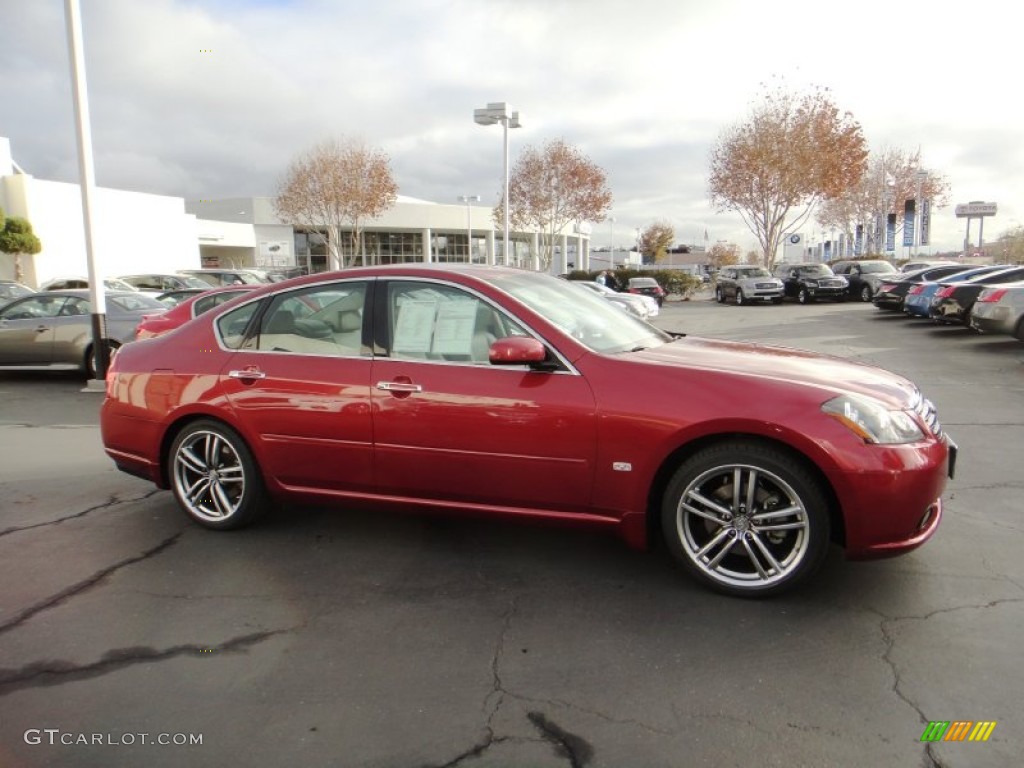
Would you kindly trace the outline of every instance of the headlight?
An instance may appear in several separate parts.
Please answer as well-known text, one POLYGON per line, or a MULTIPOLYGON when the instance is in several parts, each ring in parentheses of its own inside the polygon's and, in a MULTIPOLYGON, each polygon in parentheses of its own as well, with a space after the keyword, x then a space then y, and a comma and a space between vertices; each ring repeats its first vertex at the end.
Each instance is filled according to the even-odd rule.
POLYGON ((881 403, 865 397, 843 395, 828 401, 822 405, 822 411, 838 420, 867 442, 879 444, 895 444, 915 442, 922 439, 924 434, 910 414, 902 410, 891 410, 881 403))

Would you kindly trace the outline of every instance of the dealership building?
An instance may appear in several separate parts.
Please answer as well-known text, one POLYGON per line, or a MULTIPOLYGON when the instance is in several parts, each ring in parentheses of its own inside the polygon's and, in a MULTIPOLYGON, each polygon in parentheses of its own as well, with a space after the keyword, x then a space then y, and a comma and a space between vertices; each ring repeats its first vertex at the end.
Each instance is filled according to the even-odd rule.
MULTIPOLYGON (((285 269, 297 267, 320 272, 330 267, 323 230, 278 218, 271 197, 194 200, 98 187, 93 200, 93 241, 98 272, 108 276, 214 266, 285 269)), ((362 222, 362 246, 354 261, 369 264, 421 263, 455 263, 508 264, 529 269, 540 269, 541 237, 537 231, 511 231, 508 259, 503 252, 503 232, 494 226, 491 207, 459 203, 443 204, 399 196, 394 205, 379 217, 362 222)), ((9 140, 0 136, 0 206, 8 216, 28 218, 43 246, 40 254, 20 256, 25 282, 34 287, 56 277, 86 275, 87 263, 80 187, 76 184, 37 179, 14 161, 9 140)), ((552 272, 561 273, 573 268, 590 267, 590 225, 583 223, 569 226, 555 236, 552 272)), ((14 278, 14 257, 0 253, 0 279, 14 278)), ((350 231, 342 231, 342 251, 353 260, 350 231)))

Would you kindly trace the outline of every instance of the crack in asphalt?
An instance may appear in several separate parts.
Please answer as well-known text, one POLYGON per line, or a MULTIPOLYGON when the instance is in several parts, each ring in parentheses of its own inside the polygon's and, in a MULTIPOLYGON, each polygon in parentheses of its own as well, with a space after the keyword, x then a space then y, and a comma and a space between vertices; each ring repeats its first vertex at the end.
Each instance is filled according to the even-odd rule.
MULTIPOLYGON (((901 686, 902 680, 899 668, 892 656, 896 643, 896 639, 891 630, 891 625, 903 621, 926 621, 938 615, 971 609, 982 610, 1009 603, 1024 603, 1024 598, 1003 598, 980 604, 973 604, 937 609, 922 615, 888 616, 873 608, 869 611, 880 617, 879 628, 886 647, 881 659, 889 666, 893 676, 893 683, 891 690, 896 696, 917 712, 922 723, 926 725, 931 721, 920 706, 902 691, 901 686)), ((929 768, 944 768, 944 764, 933 751, 933 743, 924 743, 925 766, 929 768)))
POLYGON ((34 662, 18 670, 0 669, 0 696, 29 688, 42 688, 99 677, 134 665, 155 663, 183 656, 194 656, 206 658, 211 654, 241 652, 274 636, 294 631, 297 627, 257 632, 230 639, 216 646, 208 647, 191 644, 179 645, 162 650, 145 647, 129 647, 110 650, 94 663, 81 665, 59 660, 34 662))
POLYGON ((93 575, 22 611, 7 622, 0 624, 0 635, 5 633, 19 626, 36 615, 88 590, 105 579, 109 575, 123 568, 159 554, 176 543, 184 532, 180 531, 138 555, 123 559, 94 573, 93 575))
POLYGON ((63 523, 70 520, 77 519, 96 511, 110 508, 119 505, 145 500, 163 491, 159 489, 154 489, 140 496, 131 498, 119 498, 115 495, 111 495, 108 501, 103 503, 92 506, 84 510, 57 519, 25 526, 15 526, 0 530, 0 538, 7 535, 63 523))

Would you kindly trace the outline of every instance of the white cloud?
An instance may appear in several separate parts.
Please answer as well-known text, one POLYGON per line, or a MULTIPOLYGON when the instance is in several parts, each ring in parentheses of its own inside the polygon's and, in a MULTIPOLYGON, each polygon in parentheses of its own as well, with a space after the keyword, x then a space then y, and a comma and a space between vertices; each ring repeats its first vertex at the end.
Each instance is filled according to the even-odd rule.
MULTIPOLYGON (((616 241, 628 242, 634 227, 662 218, 675 225, 680 240, 735 238, 745 249, 753 243, 736 216, 714 214, 706 199, 707 154, 720 129, 744 117, 762 82, 779 75, 795 86, 814 84, 830 87, 839 106, 854 112, 873 146, 921 147, 924 163, 949 177, 953 203, 974 199, 997 200, 1001 214, 985 228, 992 235, 1023 219, 1024 147, 1018 139, 1022 108, 1007 83, 1019 70, 1016 36, 1024 11, 1004 3, 987 8, 983 30, 971 27, 970 18, 915 0, 899 3, 865 0, 853 6, 827 6, 808 0, 717 0, 650 0, 579 2, 567 0, 424 0, 255 2, 238 0, 96 0, 82 5, 98 181, 104 185, 193 197, 270 194, 291 156, 328 135, 348 134, 388 150, 402 193, 445 203, 462 194, 479 194, 492 203, 501 184, 501 131, 473 125, 472 108, 505 99, 522 113, 524 128, 512 132, 512 150, 560 137, 576 144, 606 169, 615 199, 616 241)), ((74 181, 76 167, 64 20, 59 3, 7 3, 0 33, 0 134, 10 136, 18 163, 39 177, 74 181)), ((964 232, 950 208, 936 213, 932 234, 941 247, 958 247, 964 232)))

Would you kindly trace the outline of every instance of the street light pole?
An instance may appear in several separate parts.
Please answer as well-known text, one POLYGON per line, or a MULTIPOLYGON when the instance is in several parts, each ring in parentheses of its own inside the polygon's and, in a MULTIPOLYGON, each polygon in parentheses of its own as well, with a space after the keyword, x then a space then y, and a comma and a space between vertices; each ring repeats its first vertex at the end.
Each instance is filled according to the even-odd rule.
POLYGON ((503 203, 504 215, 503 238, 503 261, 504 265, 509 265, 509 243, 510 221, 509 188, 509 143, 508 132, 510 128, 521 128, 518 111, 511 111, 506 103, 502 102, 496 103, 488 103, 486 107, 474 110, 474 121, 478 124, 486 126, 492 125, 500 122, 504 129, 503 143, 504 165, 504 182, 503 203))
POLYGON ((614 224, 616 220, 614 216, 609 216, 611 248, 610 253, 610 267, 614 272, 615 266, 615 257, 614 234, 614 224))
POLYGON ((470 196, 459 196, 458 200, 466 204, 467 220, 467 263, 472 263, 472 237, 471 214, 470 202, 479 202, 482 198, 478 195, 472 195, 470 196))

